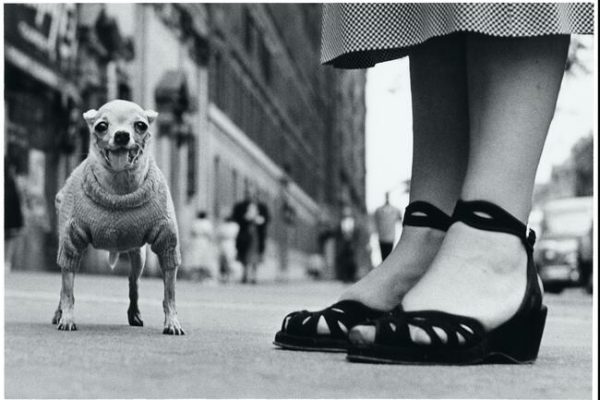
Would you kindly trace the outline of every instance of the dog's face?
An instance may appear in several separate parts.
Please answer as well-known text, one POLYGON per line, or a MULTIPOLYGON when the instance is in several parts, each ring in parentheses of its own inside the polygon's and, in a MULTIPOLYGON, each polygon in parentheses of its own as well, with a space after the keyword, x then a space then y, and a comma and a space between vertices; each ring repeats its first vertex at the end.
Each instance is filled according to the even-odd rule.
POLYGON ((89 110, 83 114, 91 133, 91 152, 104 167, 116 172, 136 168, 144 158, 144 153, 147 142, 150 137, 150 128, 159 113, 152 110, 144 110, 135 103, 122 100, 115 100, 107 103, 97 110, 89 110))

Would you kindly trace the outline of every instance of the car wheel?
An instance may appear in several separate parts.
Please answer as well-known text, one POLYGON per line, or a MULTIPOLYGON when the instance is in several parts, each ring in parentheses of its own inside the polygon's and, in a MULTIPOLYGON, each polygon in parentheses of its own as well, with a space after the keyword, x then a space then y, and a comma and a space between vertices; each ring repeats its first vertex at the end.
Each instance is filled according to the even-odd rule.
POLYGON ((589 275, 585 289, 588 294, 593 294, 593 273, 590 273, 589 275))
POLYGON ((544 287, 544 291, 548 293, 558 294, 562 292, 564 289, 564 287, 560 285, 556 284, 545 284, 544 287))

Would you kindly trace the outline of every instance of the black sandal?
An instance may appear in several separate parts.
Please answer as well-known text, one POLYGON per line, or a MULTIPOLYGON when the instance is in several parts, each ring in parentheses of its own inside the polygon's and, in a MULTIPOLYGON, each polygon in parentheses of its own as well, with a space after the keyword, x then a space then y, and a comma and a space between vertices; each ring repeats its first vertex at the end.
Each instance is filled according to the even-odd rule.
MULTIPOLYGON (((340 352, 345 352, 349 347, 348 333, 354 326, 367 323, 385 315, 388 311, 375 310, 357 301, 345 300, 334 304, 320 311, 312 312, 306 310, 290 313, 284 318, 281 329, 275 336, 274 344, 285 349, 297 350, 340 352), (317 333, 317 327, 322 317, 329 330, 329 334, 321 334, 317 333)), ((452 222, 451 217, 429 203, 422 201, 417 201, 408 205, 405 211, 404 225, 426 227, 447 231, 452 222)))
POLYGON ((493 330, 487 332, 479 321, 463 316, 436 311, 425 311, 405 312, 399 307, 378 320, 372 322, 376 330, 374 344, 353 344, 349 349, 347 359, 351 361, 406 364, 474 364, 487 362, 492 363, 532 363, 537 357, 546 319, 547 309, 542 303, 542 292, 538 282, 538 277, 532 254, 535 241, 535 233, 513 216, 498 206, 485 201, 458 201, 453 216, 453 220, 462 222, 477 229, 513 234, 521 239, 527 254, 527 282, 524 298, 516 313, 509 320, 493 330), (412 341, 409 331, 409 326, 419 327, 427 333, 431 340, 431 344, 417 344, 412 341), (446 339, 442 340, 435 329, 440 329, 445 333, 446 339))

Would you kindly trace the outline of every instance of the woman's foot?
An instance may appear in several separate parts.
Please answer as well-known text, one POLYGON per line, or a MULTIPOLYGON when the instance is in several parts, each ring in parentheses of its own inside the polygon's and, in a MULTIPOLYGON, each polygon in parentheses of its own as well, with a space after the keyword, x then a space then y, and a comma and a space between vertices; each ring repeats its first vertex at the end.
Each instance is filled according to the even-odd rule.
POLYGON ((418 280, 424 273, 441 245, 445 233, 452 222, 452 218, 436 207, 426 201, 414 201, 406 208, 403 233, 397 247, 379 267, 344 292, 338 302, 322 310, 312 312, 304 310, 291 313, 284 318, 281 330, 276 334, 274 343, 280 347, 307 350, 336 351, 344 351, 349 347, 348 333, 353 327, 379 318, 399 304, 403 296, 418 280))
POLYGON ((400 239, 396 247, 383 263, 349 288, 341 295, 340 300, 356 300, 369 307, 380 310, 389 310, 398 305, 404 296, 426 272, 439 249, 444 237, 445 232, 441 230, 425 227, 405 225, 400 239))
MULTIPOLYGON (((502 233, 479 230, 459 222, 452 225, 430 267, 419 282, 403 297, 402 306, 405 311, 434 310, 474 318, 480 322, 487 331, 494 329, 514 315, 523 300, 527 279, 526 274, 527 256, 522 243, 516 236, 502 233)), ((350 335, 351 342, 359 343, 373 343, 375 336, 375 326, 355 326, 350 335)), ((418 327, 410 326, 411 339, 417 343, 430 344, 431 337, 418 327)))

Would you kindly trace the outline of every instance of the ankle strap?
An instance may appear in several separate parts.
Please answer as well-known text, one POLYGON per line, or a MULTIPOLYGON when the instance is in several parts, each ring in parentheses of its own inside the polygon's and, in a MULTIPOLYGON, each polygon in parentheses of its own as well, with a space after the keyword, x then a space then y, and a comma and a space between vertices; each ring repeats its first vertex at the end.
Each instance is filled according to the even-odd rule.
POLYGON ((447 231, 453 221, 451 217, 430 203, 423 201, 416 201, 409 204, 406 208, 403 223, 404 226, 413 226, 428 227, 444 231, 447 231))
POLYGON ((481 200, 469 201, 458 200, 452 217, 454 221, 459 221, 478 229, 512 234, 520 238, 526 248, 533 249, 533 245, 535 244, 536 236, 534 231, 530 229, 515 217, 502 208, 490 202, 481 200))

